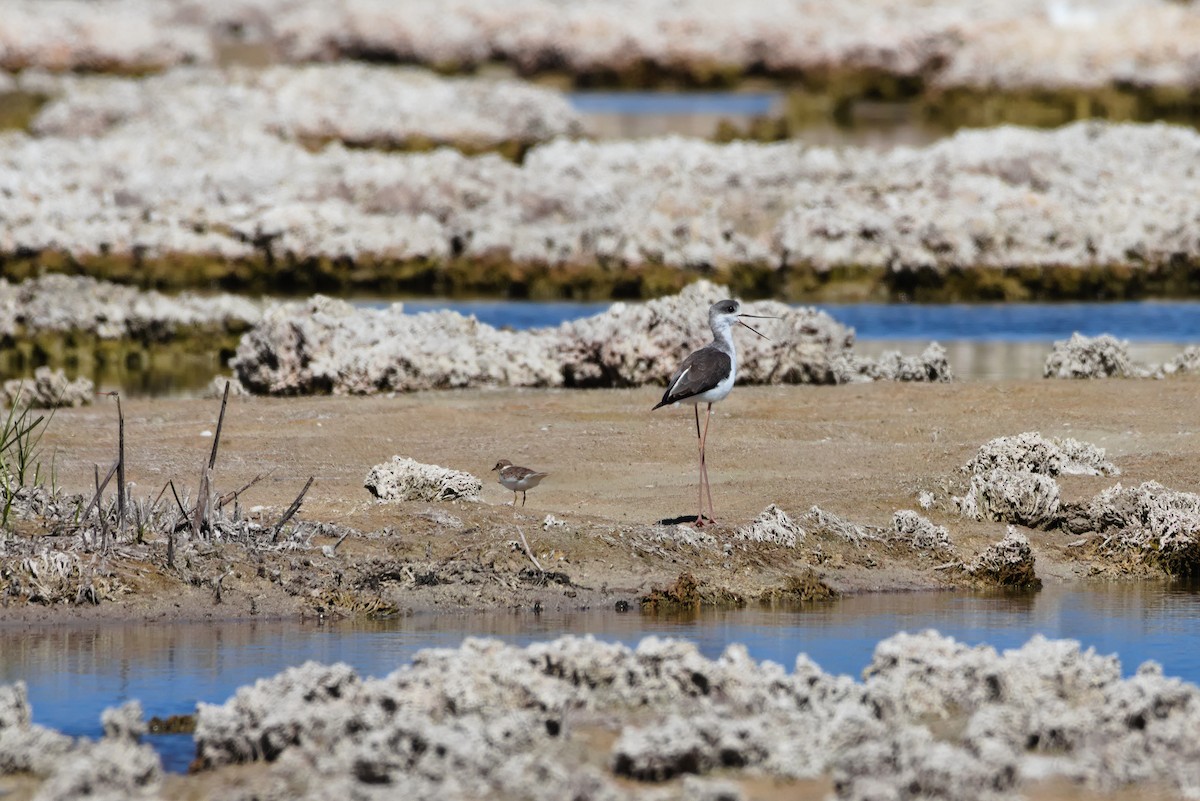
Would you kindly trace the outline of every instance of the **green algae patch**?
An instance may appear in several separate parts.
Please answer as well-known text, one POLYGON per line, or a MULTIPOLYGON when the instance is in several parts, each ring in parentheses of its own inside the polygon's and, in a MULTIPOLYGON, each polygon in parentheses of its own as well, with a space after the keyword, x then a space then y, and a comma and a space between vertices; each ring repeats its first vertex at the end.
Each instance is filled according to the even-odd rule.
POLYGON ((40 109, 50 98, 45 95, 20 91, 0 92, 0 131, 9 130, 28 130, 33 119, 40 109))
POLYGON ((811 567, 800 572, 786 577, 781 585, 767 590, 760 594, 759 599, 760 604, 768 606, 802 604, 836 599, 838 593, 822 580, 811 567))
POLYGON ((494 154, 518 164, 522 163, 530 149, 541 144, 541 140, 508 139, 489 141, 466 139, 446 139, 416 135, 400 138, 343 139, 331 136, 301 136, 296 139, 307 151, 316 152, 334 143, 350 149, 375 151, 387 153, 426 153, 445 148, 457 150, 467 156, 494 154))
POLYGON ((722 588, 709 586, 699 580, 690 572, 684 570, 673 583, 665 587, 656 587, 639 599, 642 611, 649 613, 678 613, 698 610, 701 606, 722 607, 740 607, 745 605, 745 600, 741 595, 722 588))
POLYGON ((196 727, 196 716, 192 714, 177 714, 165 717, 153 716, 147 722, 148 732, 152 734, 194 734, 196 727))
POLYGON ((646 595, 639 600, 643 611, 652 611, 694 609, 700 607, 701 599, 698 580, 689 572, 682 572, 673 583, 664 588, 655 587, 646 595))
POLYGON ((925 118, 951 128, 966 127, 987 127, 1005 124, 1039 127, 1057 127, 1077 120, 1097 118, 1115 122, 1137 122, 1162 121, 1194 124, 1200 117, 1200 88, 1173 86, 1140 86, 1132 84, 1117 84, 1088 88, 1069 87, 1059 88, 1032 87, 1008 90, 978 87, 955 87, 927 92, 919 101, 921 112, 925 118))
POLYGON ((250 256, 226 260, 209 254, 100 254, 78 256, 51 250, 0 255, 0 277, 17 282, 49 273, 81 275, 159 291, 194 289, 300 296, 316 293, 388 296, 419 296, 588 301, 650 299, 673 294, 701 277, 726 285, 746 299, 769 298, 792 302, 944 302, 1176 299, 1200 297, 1200 259, 1179 255, 1154 264, 1132 255, 1127 263, 1086 265, 934 266, 901 269, 851 264, 825 268, 801 260, 787 264, 743 263, 681 267, 651 262, 631 266, 612 260, 551 264, 537 261, 517 262, 503 255, 400 258, 363 254, 355 258, 275 253, 272 240, 264 237, 250 256))

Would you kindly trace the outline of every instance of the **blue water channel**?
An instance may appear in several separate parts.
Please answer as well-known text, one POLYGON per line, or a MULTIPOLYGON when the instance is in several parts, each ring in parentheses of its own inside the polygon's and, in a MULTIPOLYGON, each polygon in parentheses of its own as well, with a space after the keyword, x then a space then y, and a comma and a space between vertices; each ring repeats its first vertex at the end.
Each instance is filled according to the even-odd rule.
MULTIPOLYGON (((901 631, 914 632, 933 628, 969 644, 988 644, 998 649, 1017 648, 1035 634, 1077 640, 1100 653, 1119 655, 1126 676, 1145 660, 1159 661, 1167 674, 1200 683, 1200 594, 1194 586, 1156 582, 1121 582, 1048 587, 1040 592, 1016 594, 928 593, 874 594, 796 609, 707 610, 687 617, 665 617, 602 609, 569 613, 500 612, 476 615, 418 615, 377 622, 312 623, 284 621, 60 627, 0 625, 0 684, 20 680, 27 682, 35 721, 74 735, 98 736, 100 711, 130 699, 140 699, 147 716, 191 713, 197 702, 221 703, 242 686, 308 660, 349 663, 363 675, 382 676, 405 664, 423 647, 456 647, 465 636, 491 636, 519 645, 575 633, 633 645, 649 634, 692 639, 706 656, 716 657, 731 643, 744 643, 756 659, 776 661, 791 670, 797 655, 805 652, 828 672, 860 676, 878 641, 901 631)), ((169 770, 184 770, 194 754, 191 738, 183 734, 152 737, 169 770)))
MULTIPOLYGON (((1200 343, 1200 301, 1142 301, 1101 303, 911 304, 816 304, 842 324, 853 327, 859 340, 896 340, 996 342, 1049 342, 1070 337, 1075 331, 1092 337, 1104 333, 1135 341, 1171 343, 1200 343)), ((590 303, 506 301, 406 300, 403 308, 410 313, 444 309, 457 311, 493 326, 523 329, 552 326, 604 312, 611 304, 606 302, 590 303)), ((385 302, 364 302, 365 307, 384 307, 385 302)))

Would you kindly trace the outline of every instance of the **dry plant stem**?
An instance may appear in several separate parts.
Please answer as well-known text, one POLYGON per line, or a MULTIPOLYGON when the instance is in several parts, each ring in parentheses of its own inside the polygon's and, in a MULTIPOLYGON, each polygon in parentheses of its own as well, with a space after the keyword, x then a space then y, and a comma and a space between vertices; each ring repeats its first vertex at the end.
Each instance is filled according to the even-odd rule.
POLYGON ((216 505, 217 509, 221 509, 230 502, 238 499, 241 494, 259 482, 264 476, 264 474, 258 474, 242 487, 234 491, 227 493, 218 500, 216 505))
POLYGON ((518 525, 517 530, 522 544, 526 553, 538 570, 539 572, 544 573, 544 569, 534 555, 528 544, 525 536, 521 528, 518 525))
POLYGON ((201 533, 206 528, 205 524, 208 518, 208 513, 211 502, 210 494, 212 469, 206 466, 202 472, 195 508, 192 515, 192 533, 193 539, 198 539, 201 533))
POLYGON ((226 381, 216 429, 214 435, 214 440, 207 464, 202 472, 197 498, 197 504, 193 515, 192 530, 193 538, 197 540, 202 532, 207 531, 211 539, 212 527, 209 517, 213 507, 212 488, 213 473, 217 456, 230 387, 230 382, 226 381))
POLYGON ((103 491, 116 472, 117 468, 117 464, 115 462, 102 482, 99 479, 98 466, 96 466, 96 492, 80 519, 81 523, 87 519, 93 509, 99 504, 103 491))
POLYGON ((173 481, 173 479, 168 481, 168 485, 172 492, 182 517, 185 520, 190 516, 179 496, 173 481))
POLYGON ((117 530, 118 536, 124 532, 126 513, 126 502, 125 457, 125 441, 124 422, 119 393, 113 392, 110 394, 116 398, 119 425, 117 470, 118 492, 117 504, 118 514, 118 526, 117 530))
POLYGON ((272 537, 272 542, 277 542, 281 529, 299 509, 304 497, 311 486, 315 477, 310 476, 305 485, 289 508, 285 512, 280 520, 274 527, 272 537))
MULTIPOLYGON (((167 567, 173 569, 175 568, 175 541, 177 525, 172 525, 169 530, 168 534, 167 567)), ((181 520, 186 520, 189 515, 180 499, 175 487, 173 480, 169 480, 168 483, 181 514, 181 520)))
POLYGON ((208 463, 209 471, 214 468, 217 455, 230 388, 231 382, 226 381, 217 425, 214 436, 214 440, 208 463))
POLYGON ((222 604, 222 589, 223 581, 234 572, 230 569, 226 569, 226 571, 220 576, 213 580, 214 598, 214 604, 222 604))

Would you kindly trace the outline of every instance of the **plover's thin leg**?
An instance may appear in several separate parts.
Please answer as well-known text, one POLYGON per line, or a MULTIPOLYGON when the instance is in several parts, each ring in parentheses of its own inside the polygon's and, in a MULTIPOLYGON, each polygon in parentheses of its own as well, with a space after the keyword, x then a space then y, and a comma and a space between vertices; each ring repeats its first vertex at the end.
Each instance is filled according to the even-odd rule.
MULTIPOLYGON (((522 507, 526 504, 527 495, 526 491, 522 491, 522 507)), ((514 499, 514 505, 515 503, 515 497, 514 499)))
POLYGON ((513 504, 514 510, 517 506, 517 502, 516 504, 517 498, 517 492, 518 491, 514 490, 514 500, 512 506, 513 504))

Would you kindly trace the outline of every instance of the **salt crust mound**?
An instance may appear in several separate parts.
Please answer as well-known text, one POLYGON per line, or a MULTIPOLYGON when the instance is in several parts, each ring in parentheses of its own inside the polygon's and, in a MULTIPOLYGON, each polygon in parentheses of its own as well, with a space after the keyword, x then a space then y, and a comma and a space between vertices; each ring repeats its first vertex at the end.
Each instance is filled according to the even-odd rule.
POLYGON ((452 0, 434 5, 373 0, 347 0, 334 4, 312 0, 241 0, 234 2, 123 0, 8 0, 0 27, 0 70, 26 68, 141 71, 185 63, 215 64, 224 43, 258 43, 286 61, 324 61, 363 56, 465 69, 502 59, 522 70, 549 68, 576 74, 631 70, 645 64, 697 74, 754 68, 779 73, 873 70, 900 76, 919 76, 936 88, 1081 88, 1121 84, 1150 87, 1194 85, 1200 46, 1200 13, 1191 5, 1160 0, 1121 0, 1075 5, 1026 0, 931 1, 879 0, 868 7, 803 0, 754 0, 732 6, 712 0, 576 0, 566 7, 552 0, 452 0))
POLYGON ((907 356, 897 351, 886 351, 876 360, 849 353, 837 354, 833 360, 833 371, 837 377, 837 383, 869 382, 878 380, 948 382, 953 380, 953 371, 949 363, 945 348, 934 341, 919 356, 907 356))
POLYGON ((1200 348, 1189 346, 1176 356, 1161 365, 1140 363, 1133 360, 1129 353, 1129 342, 1106 334, 1090 337, 1075 333, 1067 341, 1056 341, 1044 365, 1043 374, 1045 378, 1079 379, 1108 378, 1164 378, 1178 373, 1189 374, 1200 372, 1200 348))
POLYGON ((969 487, 963 496, 951 499, 962 515, 979 520, 994 520, 1045 529, 1062 527, 1075 533, 1095 532, 1097 548, 1115 558, 1131 555, 1172 575, 1200 575, 1200 495, 1169 489, 1152 480, 1131 488, 1117 484, 1098 493, 1083 505, 1063 504, 1055 477, 1060 474, 1117 475, 1120 469, 1106 460, 1104 450, 1073 439, 1047 439, 1032 431, 1017 436, 997 438, 986 443, 962 469, 971 475, 969 487))
MULTIPOLYGON (((639 304, 617 303, 601 314, 564 324, 559 330, 557 358, 562 362, 565 383, 572 386, 637 386, 649 383, 666 385, 677 366, 691 351, 713 340, 707 317, 710 305, 731 296, 727 288, 702 280, 689 285, 678 294, 639 304)), ((742 312, 778 318, 747 321, 765 336, 766 340, 735 326, 739 360, 739 381, 749 384, 809 383, 834 383, 833 359, 853 346, 854 333, 824 312, 808 307, 794 308, 771 300, 744 303, 742 312)))
POLYGON ((260 323, 243 337, 230 364, 242 384, 251 392, 271 394, 311 394, 315 393, 362 394, 383 391, 406 391, 477 386, 556 386, 562 383, 562 370, 553 359, 554 334, 544 337, 534 333, 504 331, 450 311, 407 315, 401 303, 382 310, 356 309, 347 302, 316 295, 308 301, 285 303, 269 307, 260 323))
POLYGON ((36 408, 76 407, 91 403, 94 398, 95 388, 93 382, 85 377, 80 377, 73 381, 68 380, 62 369, 52 370, 47 366, 37 367, 32 379, 11 379, 4 382, 0 394, 5 407, 24 406, 36 408))
POLYGON ((0 278, 0 335, 16 338, 39 333, 87 333, 101 339, 129 338, 150 341, 168 338, 180 328, 200 328, 221 331, 241 330, 258 321, 262 309, 257 302, 229 294, 207 295, 186 292, 170 296, 84 277, 51 274, 14 284, 0 278))
POLYGON ((966 472, 979 476, 997 468, 1012 471, 1025 471, 1048 476, 1067 475, 1117 475, 1121 472, 1115 465, 1105 459, 1105 449, 1071 438, 1047 438, 1036 432, 1025 432, 1019 435, 998 437, 984 444, 977 453, 962 469, 966 472))
POLYGON ((1194 575, 1200 572, 1200 495, 1168 489, 1157 482, 1145 482, 1136 487, 1124 487, 1118 484, 1099 493, 1087 504, 1086 514, 1094 531, 1111 534, 1106 543, 1110 551, 1131 550, 1175 575, 1194 575))
POLYGON ((520 166, 493 154, 473 158, 448 149, 410 155, 327 147, 315 152, 254 126, 242 126, 219 106, 204 108, 199 125, 162 131, 151 119, 132 118, 94 139, 8 133, 0 136, 0 254, 64 251, 78 258, 94 256, 161 258, 171 254, 294 262, 312 259, 445 261, 454 258, 539 265, 667 266, 694 273, 740 265, 828 270, 843 266, 887 270, 1076 266, 1140 263, 1153 266, 1200 257, 1200 242, 1188 232, 1200 212, 1200 174, 1173 165, 1200 162, 1200 132, 1163 125, 1081 123, 1050 131, 1006 127, 961 132, 927 147, 884 152, 742 142, 722 145, 674 137, 635 142, 555 141, 532 148, 520 166))
POLYGON ((1122 680, 1119 662, 1069 642, 1035 637, 1019 649, 998 653, 988 646, 969 647, 934 632, 897 635, 880 643, 861 683, 826 673, 802 654, 791 673, 770 662, 754 662, 743 646, 731 645, 719 659, 706 659, 693 644, 647 637, 637 648, 570 637, 518 648, 494 640, 468 639, 457 649, 423 650, 410 665, 380 679, 362 679, 349 666, 308 663, 241 689, 223 705, 199 704, 196 735, 199 761, 210 767, 256 761, 272 762, 271 783, 295 797, 415 798, 620 799, 632 797, 605 769, 578 765, 577 733, 596 725, 619 729, 608 762, 615 774, 649 780, 740 769, 780 779, 832 775, 838 798, 1011 798, 1027 780, 1060 776, 1096 791, 1157 780, 1184 794, 1200 793, 1200 688, 1164 676, 1153 662, 1122 680))
POLYGON ((1051 477, 1031 472, 995 469, 972 476, 970 486, 964 496, 954 498, 954 502, 963 516, 978 520, 992 520, 1017 523, 1031 527, 1049 527, 1058 522, 1061 503, 1060 492, 1057 482, 1051 477))
POLYGON ((1061 500, 1059 487, 1054 477, 1061 474, 1088 475, 1117 475, 1120 469, 1106 459, 1102 448, 1070 438, 1047 438, 1036 432, 1027 432, 1014 436, 998 437, 984 444, 962 470, 971 474, 970 485, 965 495, 952 499, 962 515, 979 520, 995 520, 1048 529, 1061 522, 1061 500))
POLYGON ((162 797, 163 772, 158 754, 148 745, 138 744, 138 738, 146 732, 140 703, 132 700, 120 707, 107 709, 102 715, 104 737, 96 741, 70 737, 33 723, 25 683, 0 685, 0 775, 28 773, 44 782, 35 797, 43 801, 73 801, 77 799, 152 801, 162 797))
POLYGON ((1090 338, 1075 332, 1068 341, 1056 341, 1044 365, 1043 374, 1045 378, 1073 378, 1144 377, 1150 374, 1150 370, 1133 362, 1128 353, 1129 342, 1104 334, 1090 338))
POLYGON ((802 543, 807 535, 804 529, 799 526, 784 511, 774 504, 770 504, 754 521, 738 529, 734 536, 736 540, 779 544, 785 547, 794 548, 798 542, 802 543))
POLYGON ((1035 557, 1026 536, 1018 531, 1012 526, 1008 526, 1005 538, 985 548, 970 565, 965 566, 966 572, 977 578, 984 579, 990 583, 1005 586, 1037 587, 1042 584, 1035 571, 1035 557))
POLYGON ((948 530, 943 526, 939 526, 912 510, 900 510, 893 513, 894 538, 909 541, 914 550, 954 550, 948 530))
MULTIPOLYGON (((677 365, 691 351, 711 341, 706 312, 710 304, 729 296, 728 290, 701 279, 676 295, 640 304, 617 303, 604 313, 553 328, 524 331, 501 330, 451 311, 405 315, 402 303, 380 310, 356 309, 346 302, 317 295, 304 302, 281 303, 268 308, 259 324, 244 336, 230 365, 246 389, 263 394, 363 393, 485 386, 544 387, 621 387, 666 383, 677 365)), ((753 321, 766 340, 739 329, 739 381, 746 384, 835 383, 845 378, 836 366, 853 344, 853 332, 820 310, 766 301, 745 304, 744 311, 778 318, 753 321)), ((927 371, 896 373, 881 369, 872 373, 878 378, 933 380, 927 371)))
POLYGON ((511 141, 529 144, 558 136, 581 134, 580 119, 562 94, 515 81, 442 78, 422 70, 348 64, 275 67, 260 71, 185 68, 141 80, 107 77, 63 77, 53 85, 57 97, 40 110, 30 126, 37 135, 76 138, 106 136, 121 126, 158 130, 161 136, 177 136, 196 128, 251 127, 289 140, 316 141, 337 140, 348 144, 401 147, 418 141, 484 147, 511 141))
POLYGON ((471 474, 433 465, 422 464, 406 457, 394 456, 390 462, 376 465, 369 472, 364 485, 374 496, 384 501, 408 501, 415 500, 436 501, 459 500, 479 500, 483 482, 471 474))

